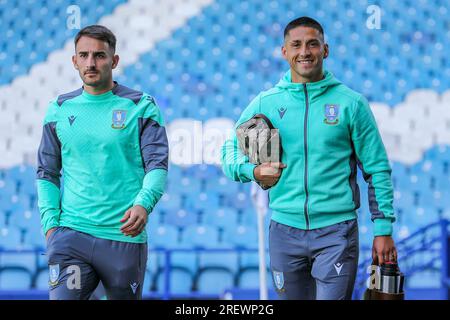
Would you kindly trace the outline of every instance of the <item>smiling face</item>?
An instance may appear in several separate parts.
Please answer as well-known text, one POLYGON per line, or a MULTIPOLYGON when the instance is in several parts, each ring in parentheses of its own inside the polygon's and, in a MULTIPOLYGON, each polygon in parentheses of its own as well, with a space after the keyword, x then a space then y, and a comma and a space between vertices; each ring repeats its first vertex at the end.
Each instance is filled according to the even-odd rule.
POLYGON ((289 31, 285 38, 284 46, 282 48, 282 54, 285 59, 290 65, 292 82, 302 83, 313 82, 321 80, 323 76, 323 61, 328 55, 328 45, 325 44, 323 35, 315 28, 304 26, 299 26, 289 31))
POLYGON ((116 68, 119 58, 109 46, 107 42, 86 36, 82 36, 78 41, 76 45, 76 53, 72 58, 75 69, 77 69, 84 84, 84 89, 90 93, 97 94, 103 93, 111 89, 113 85, 112 76, 112 69, 116 68))

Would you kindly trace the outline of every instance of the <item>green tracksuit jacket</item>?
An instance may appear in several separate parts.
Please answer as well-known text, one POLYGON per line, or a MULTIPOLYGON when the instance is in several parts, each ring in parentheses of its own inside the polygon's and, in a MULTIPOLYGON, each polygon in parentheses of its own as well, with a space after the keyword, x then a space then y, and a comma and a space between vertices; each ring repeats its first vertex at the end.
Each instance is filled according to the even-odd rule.
MULTIPOLYGON (((282 162, 287 165, 276 185, 269 189, 269 205, 272 210, 272 219, 280 223, 306 230, 319 228, 356 218, 356 210, 360 205, 360 196, 357 181, 357 165, 362 170, 364 178, 368 185, 368 197, 375 236, 392 235, 392 224, 395 219, 393 209, 393 189, 390 176, 391 170, 387 155, 374 118, 367 101, 362 95, 350 89, 335 78, 331 72, 324 71, 324 79, 317 82, 304 84, 291 82, 291 74, 289 70, 275 87, 258 95, 243 112, 235 127, 261 112, 267 116, 275 127, 279 129, 283 148, 282 162)), ((247 182, 254 180, 254 165, 249 162, 239 149, 236 136, 226 141, 222 149, 222 161, 224 173, 233 180, 247 182)))

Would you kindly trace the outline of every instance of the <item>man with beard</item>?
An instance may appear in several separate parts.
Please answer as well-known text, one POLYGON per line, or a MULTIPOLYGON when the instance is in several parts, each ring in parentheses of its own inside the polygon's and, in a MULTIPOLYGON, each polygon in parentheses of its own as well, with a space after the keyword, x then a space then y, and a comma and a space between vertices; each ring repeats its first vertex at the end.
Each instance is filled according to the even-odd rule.
POLYGON ((168 145, 163 119, 154 99, 148 94, 128 88, 113 81, 112 70, 118 66, 119 57, 115 52, 116 38, 110 30, 103 26, 93 25, 80 30, 75 39, 75 54, 71 59, 83 82, 81 89, 61 95, 49 105, 44 121, 43 134, 38 153, 37 187, 42 226, 47 242, 47 250, 50 278, 49 285, 50 299, 88 299, 101 280, 109 299, 141 299, 147 259, 147 235, 145 229, 147 218, 163 193, 167 175, 168 159, 168 145), (63 186, 59 183, 63 169, 63 186))
POLYGON ((359 247, 356 209, 360 206, 359 188, 356 179, 358 165, 362 171, 365 179, 369 186, 369 203, 374 225, 373 258, 381 264, 385 261, 396 261, 397 255, 392 236, 392 224, 395 220, 393 208, 393 191, 390 175, 391 171, 386 152, 368 103, 362 95, 350 89, 335 78, 332 73, 323 69, 323 61, 329 54, 329 46, 325 43, 323 28, 317 21, 308 17, 301 17, 290 22, 285 28, 282 55, 291 68, 274 88, 259 94, 244 111, 237 123, 236 128, 260 114, 264 115, 279 132, 283 150, 281 160, 254 165, 239 148, 236 136, 223 145, 222 160, 224 173, 233 180, 244 182, 255 181, 269 188, 270 206, 272 213, 269 235, 269 249, 273 281, 280 298, 285 299, 351 299, 358 263, 359 247))

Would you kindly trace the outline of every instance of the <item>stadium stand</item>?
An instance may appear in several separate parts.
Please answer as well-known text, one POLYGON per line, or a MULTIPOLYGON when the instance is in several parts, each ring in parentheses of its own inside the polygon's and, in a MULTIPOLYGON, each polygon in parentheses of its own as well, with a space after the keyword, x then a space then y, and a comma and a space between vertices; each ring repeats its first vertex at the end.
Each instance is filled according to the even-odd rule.
MULTIPOLYGON (((382 29, 366 28, 368 0, 355 1, 223 0, 142 1, 138 0, 76 0, 81 13, 81 26, 97 23, 109 26, 118 38, 117 52, 122 58, 115 78, 119 83, 153 94, 165 116, 172 151, 167 191, 151 215, 147 228, 150 250, 143 296, 151 298, 190 297, 219 297, 229 288, 258 289, 256 216, 250 201, 250 186, 233 182, 224 177, 219 166, 220 148, 243 109, 257 93, 273 86, 287 69, 279 50, 284 24, 297 16, 310 15, 323 23, 330 50, 325 66, 350 87, 364 94, 370 102, 391 162, 397 220, 394 233, 408 279, 407 286, 412 298, 449 298, 443 279, 448 276, 442 266, 443 248, 441 239, 447 235, 444 219, 450 220, 450 60, 445 48, 450 46, 450 24, 448 3, 444 0, 429 1, 423 0, 379 1, 382 12, 382 29), (429 296, 420 295, 420 289, 435 289, 429 296), (200 143, 193 137, 199 132, 203 133, 200 143), (181 136, 180 129, 190 134, 181 136)), ((0 0, 0 295, 22 290, 39 291, 46 297, 48 276, 45 258, 45 240, 40 229, 35 184, 35 159, 41 133, 41 126, 47 103, 59 94, 77 88, 81 84, 70 60, 73 50, 73 37, 77 31, 66 29, 67 7, 74 3, 68 1, 0 0)), ((355 300, 360 298, 372 240, 372 224, 368 210, 366 184, 359 173, 358 182, 361 189, 361 206, 358 210, 361 254, 355 300)))

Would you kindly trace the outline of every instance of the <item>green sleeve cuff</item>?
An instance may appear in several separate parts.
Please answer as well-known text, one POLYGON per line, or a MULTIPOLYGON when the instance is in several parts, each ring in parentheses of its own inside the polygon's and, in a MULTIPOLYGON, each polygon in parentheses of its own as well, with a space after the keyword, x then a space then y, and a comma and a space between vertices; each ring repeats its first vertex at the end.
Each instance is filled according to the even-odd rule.
POLYGON ((51 220, 47 222, 45 226, 43 228, 44 235, 45 237, 47 233, 50 229, 55 228, 59 226, 59 223, 55 220, 57 219, 51 219, 51 220))
POLYGON ((241 165, 241 175, 245 176, 244 177, 253 181, 255 181, 254 172, 254 167, 255 169, 256 165, 251 163, 246 163, 241 165))
POLYGON ((380 218, 374 220, 374 236, 391 236, 393 230, 392 223, 391 219, 384 219, 380 218))
POLYGON ((54 184, 46 180, 41 179, 37 179, 36 184, 37 184, 38 200, 38 205, 40 213, 42 231, 46 234, 49 229, 59 226, 59 222, 61 213, 60 202, 60 189, 54 184))
POLYGON ((163 194, 167 178, 167 169, 155 169, 150 171, 145 175, 142 188, 132 204, 135 205, 139 205, 145 208, 148 214, 152 212, 154 207, 159 200, 163 194))
POLYGON ((134 201, 133 206, 134 206, 138 205, 144 208, 147 212, 147 214, 150 214, 153 210, 152 206, 150 205, 148 201, 143 201, 145 200, 142 199, 134 201))

